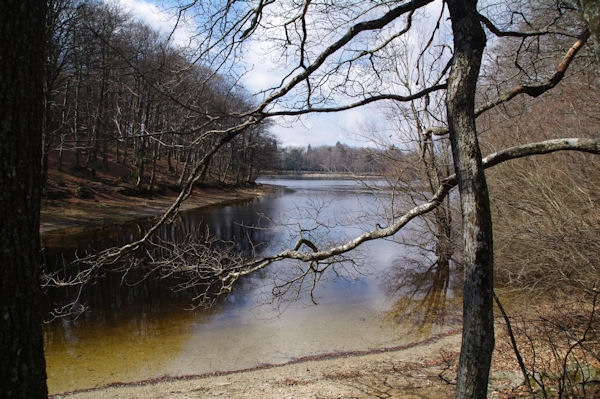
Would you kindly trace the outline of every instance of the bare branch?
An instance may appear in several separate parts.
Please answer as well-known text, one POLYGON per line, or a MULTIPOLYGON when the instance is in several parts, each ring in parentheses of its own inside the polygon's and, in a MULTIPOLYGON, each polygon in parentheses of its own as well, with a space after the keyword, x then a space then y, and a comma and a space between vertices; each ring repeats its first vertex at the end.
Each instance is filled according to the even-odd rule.
MULTIPOLYGON (((518 95, 522 94, 526 94, 532 97, 537 97, 553 88, 562 80, 575 56, 588 40, 591 34, 587 29, 580 34, 577 40, 567 52, 558 66, 556 72, 546 81, 536 85, 520 85, 491 101, 479 107, 475 111, 475 116, 477 117, 495 107, 511 100, 518 95)), ((442 127, 433 127, 426 131, 436 135, 445 135, 449 133, 448 128, 442 127)))
POLYGON ((197 0, 193 0, 192 2, 179 8, 177 15, 176 21, 167 38, 168 41, 170 41, 174 35, 186 11, 190 9, 192 7, 197 3, 197 0))
POLYGON ((254 16, 249 27, 241 34, 241 39, 244 39, 250 35, 257 27, 259 22, 262 17, 262 12, 264 7, 270 4, 274 3, 274 0, 267 0, 269 1, 260 0, 259 3, 254 12, 254 16))
POLYGON ((509 101, 516 96, 520 94, 526 94, 532 97, 537 97, 556 86, 562 79, 575 56, 587 41, 590 36, 590 32, 587 29, 581 33, 577 40, 567 52, 558 66, 556 72, 546 81, 537 85, 521 85, 516 87, 510 91, 490 102, 481 106, 476 110, 475 115, 478 116, 492 108, 498 105, 509 101))
POLYGON ((506 312, 503 306, 495 292, 493 292, 493 297, 504 319, 507 328, 507 332, 509 336, 513 350, 517 359, 520 368, 526 385, 530 394, 534 397, 534 392, 531 383, 529 374, 526 368, 519 350, 518 347, 509 317, 506 312))
POLYGON ((552 23, 548 25, 545 29, 538 31, 523 32, 517 31, 502 31, 495 26, 488 18, 483 15, 479 14, 479 17, 481 21, 493 34, 499 37, 518 37, 525 38, 529 37, 540 36, 552 33, 548 29, 556 20, 552 23))
MULTIPOLYGON (((182 202, 190 196, 195 183, 202 179, 206 173, 211 159, 222 146, 230 141, 247 128, 257 123, 256 118, 248 118, 245 122, 238 125, 222 131, 217 131, 223 135, 206 153, 193 170, 176 199, 155 224, 146 232, 142 238, 118 248, 112 248, 80 260, 80 261, 89 262, 96 264, 113 264, 118 261, 121 257, 139 248, 143 243, 147 242, 155 231, 175 214, 182 202)), ((195 141, 192 145, 197 143, 195 141)))
POLYGON ((357 60, 367 55, 372 55, 388 46, 391 42, 408 32, 412 26, 412 20, 415 10, 411 10, 407 17, 407 21, 405 27, 387 39, 381 44, 374 49, 368 50, 363 51, 355 57, 348 60, 347 62, 352 62, 357 60))
POLYGON ((263 117, 284 116, 295 116, 313 113, 322 113, 337 112, 359 107, 376 101, 391 100, 401 102, 408 102, 420 98, 422 98, 433 92, 447 89, 447 83, 443 83, 432 86, 410 95, 404 96, 392 94, 383 94, 370 97, 364 99, 356 102, 336 107, 312 108, 299 110, 279 111, 269 112, 261 114, 263 117))
MULTIPOLYGON (((217 277, 233 283, 240 277, 264 268, 274 262, 285 259, 294 259, 306 262, 319 261, 343 254, 356 248, 365 242, 394 235, 413 219, 429 212, 437 207, 449 192, 451 188, 457 185, 457 178, 455 174, 445 179, 430 200, 413 208, 401 216, 397 218, 395 222, 387 227, 369 231, 344 244, 329 249, 313 252, 301 252, 297 250, 286 250, 276 255, 257 260, 249 264, 239 266, 227 271, 226 275, 217 277)), ((555 139, 511 147, 489 155, 483 158, 482 162, 485 169, 509 160, 535 155, 546 154, 558 151, 577 151, 600 154, 600 138, 593 139, 573 138, 555 139)), ((299 248, 299 244, 295 247, 299 248)))
POLYGON ((328 47, 301 73, 292 78, 291 81, 276 92, 267 97, 257 108, 256 112, 262 112, 267 106, 285 95, 301 82, 305 80, 314 72, 333 54, 349 42, 361 32, 380 29, 392 22, 400 16, 431 3, 434 0, 415 0, 400 5, 394 8, 379 18, 358 23, 349 28, 347 32, 339 39, 328 47))

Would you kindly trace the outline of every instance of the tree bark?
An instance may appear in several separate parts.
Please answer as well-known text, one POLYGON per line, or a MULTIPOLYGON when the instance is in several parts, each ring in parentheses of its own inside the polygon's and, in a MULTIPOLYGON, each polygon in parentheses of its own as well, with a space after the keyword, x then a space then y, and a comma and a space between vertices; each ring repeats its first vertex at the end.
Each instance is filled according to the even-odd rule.
POLYGON ((488 377, 494 344, 493 307, 493 260, 492 227, 489 198, 475 122, 475 94, 482 56, 486 41, 485 34, 479 20, 476 8, 476 0, 448 0, 454 38, 454 55, 452 67, 448 81, 448 88, 446 101, 450 136, 455 172, 457 177, 461 202, 464 248, 463 334, 457 381, 456 398, 485 398, 487 394, 488 377))
POLYGON ((155 141, 153 148, 152 165, 152 169, 150 177, 150 180, 148 184, 148 191, 152 192, 156 174, 156 167, 159 151, 159 143, 155 141))
POLYGON ((597 61, 600 61, 600 1, 596 0, 578 0, 579 9, 581 18, 586 24, 591 34, 594 45, 594 49, 597 61))
POLYGON ((44 65, 44 34, 46 2, 34 0, 6 0, 3 4, 3 11, 0 15, 0 93, 0 217, 0 389, 2 398, 46 398, 47 393, 40 306, 41 291, 39 282, 40 264, 39 219, 40 195, 40 176, 44 99, 43 95, 44 65))

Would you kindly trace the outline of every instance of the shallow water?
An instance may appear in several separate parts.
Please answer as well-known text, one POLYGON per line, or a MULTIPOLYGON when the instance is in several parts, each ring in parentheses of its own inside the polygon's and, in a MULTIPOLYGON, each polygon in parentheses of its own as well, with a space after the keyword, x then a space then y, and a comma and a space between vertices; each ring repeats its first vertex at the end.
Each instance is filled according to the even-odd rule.
MULTIPOLYGON (((166 375, 182 375, 248 368, 265 363, 282 363, 302 356, 400 345, 416 341, 455 326, 453 285, 433 283, 430 273, 421 273, 416 265, 421 258, 427 264, 426 254, 391 241, 381 240, 365 244, 353 258, 354 264, 334 265, 337 273, 329 272, 317 284, 313 293, 318 305, 313 304, 309 293, 310 283, 276 301, 271 294, 274 284, 295 275, 297 263, 281 262, 240 282, 232 294, 208 310, 188 310, 191 294, 170 292, 164 281, 148 281, 133 287, 122 286, 120 276, 109 274, 85 292, 84 299, 89 309, 76 320, 57 320, 45 326, 45 340, 49 391, 55 393, 104 385, 111 382, 141 380, 166 375), (427 289, 441 286, 444 291, 427 289)), ((325 240, 336 242, 356 235, 380 221, 386 199, 386 193, 375 194, 353 181, 270 180, 264 182, 285 187, 277 195, 234 206, 212 207, 181 214, 174 224, 160 230, 162 239, 179 240, 191 231, 208 229, 220 238, 235 241, 241 251, 253 241, 266 254, 294 245, 299 227, 305 229, 304 235, 320 245, 325 240), (270 227, 266 229, 250 229, 246 226, 270 227)), ((141 222, 71 231, 66 230, 43 236, 49 265, 57 255, 68 257, 73 248, 93 250, 124 242, 142 233, 148 222, 141 222)), ((55 291, 48 294, 48 304, 68 297, 69 293, 55 291)), ((420 229, 417 224, 399 236, 398 240, 408 239, 420 229)))

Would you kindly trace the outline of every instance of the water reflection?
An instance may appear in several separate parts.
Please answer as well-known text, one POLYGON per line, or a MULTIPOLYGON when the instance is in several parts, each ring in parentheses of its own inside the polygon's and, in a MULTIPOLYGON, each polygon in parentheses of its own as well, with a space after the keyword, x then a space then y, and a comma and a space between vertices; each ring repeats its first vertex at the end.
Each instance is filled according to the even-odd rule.
POLYGON ((453 267, 453 263, 447 259, 436 257, 433 260, 427 257, 416 260, 410 260, 404 259, 395 263, 386 274, 386 288, 393 300, 393 305, 386 315, 389 319, 410 329, 414 329, 425 335, 430 335, 442 331, 444 327, 460 323, 460 302, 461 298, 457 291, 461 291, 458 276, 453 267))
MULTIPOLYGON (((147 248, 133 255, 135 259, 103 268, 90 285, 86 285, 80 294, 79 287, 52 287, 46 289, 46 298, 44 311, 48 313, 77 297, 79 302, 94 311, 110 315, 123 306, 140 305, 146 311, 152 312, 173 301, 190 303, 196 294, 193 290, 174 290, 181 282, 177 276, 148 276, 149 271, 143 264, 133 269, 128 269, 129 262, 144 258, 161 256, 161 249, 157 247, 146 253, 147 248)), ((168 243, 181 243, 194 241, 205 242, 208 235, 229 244, 238 252, 245 252, 263 247, 265 243, 271 241, 272 231, 268 229, 268 221, 254 211, 253 201, 246 201, 236 206, 211 207, 179 213, 171 223, 161 226, 151 240, 155 242, 168 243)), ((145 219, 126 223, 108 226, 66 229, 44 234, 43 238, 45 270, 49 273, 57 272, 64 276, 72 276, 89 266, 70 262, 77 256, 88 253, 94 253, 138 239, 152 226, 153 219, 145 219)))
MULTIPOLYGON (((435 331, 428 329, 415 329, 407 324, 424 325, 433 317, 438 331, 449 327, 447 313, 440 317, 441 304, 453 295, 450 271, 429 269, 419 272, 413 264, 402 272, 400 267, 409 252, 393 242, 379 240, 366 243, 361 249, 360 256, 352 254, 355 267, 346 268, 336 265, 317 283, 315 295, 320 305, 314 306, 304 291, 295 292, 284 308, 273 302, 272 290, 275 284, 296 275, 293 262, 280 262, 261 273, 242 279, 231 295, 209 310, 187 311, 193 292, 171 290, 175 281, 146 279, 135 285, 136 277, 107 271, 92 287, 87 287, 83 299, 90 308, 76 320, 58 320, 45 327, 49 390, 54 393, 122 381, 140 380, 164 375, 192 374, 249 367, 262 363, 278 363, 302 356, 327 352, 355 350, 400 345, 420 339, 435 331), (403 296, 411 323, 400 324, 387 312, 398 311, 403 296), (384 289, 380 277, 385 274, 385 281, 403 281, 404 288, 384 289)), ((277 180, 268 183, 285 185, 286 189, 271 197, 233 206, 206 208, 200 211, 181 213, 173 224, 161 228, 159 239, 182 241, 191 234, 201 234, 208 229, 220 238, 233 242, 238 250, 248 249, 250 245, 263 244, 261 250, 268 254, 292 246, 298 237, 298 229, 303 229, 303 234, 323 246, 322 237, 327 236, 330 242, 337 242, 360 233, 376 223, 367 216, 379 212, 374 197, 362 185, 349 181, 305 181, 277 180), (270 227, 254 229, 247 226, 270 227)), ((45 235, 46 258, 50 267, 62 267, 54 260, 73 256, 73 250, 97 250, 139 237, 148 225, 147 221, 93 229, 78 229, 45 235)), ((69 298, 69 290, 50 290, 47 302, 51 304, 69 298)))

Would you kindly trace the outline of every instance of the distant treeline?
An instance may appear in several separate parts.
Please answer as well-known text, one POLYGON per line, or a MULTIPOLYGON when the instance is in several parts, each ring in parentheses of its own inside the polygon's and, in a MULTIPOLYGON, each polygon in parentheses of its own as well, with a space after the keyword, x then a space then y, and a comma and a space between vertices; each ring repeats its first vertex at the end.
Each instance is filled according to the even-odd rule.
POLYGON ((327 146, 327 145, 316 147, 309 145, 305 148, 297 147, 292 147, 286 148, 281 151, 279 170, 299 172, 307 171, 324 172, 352 172, 357 173, 380 174, 384 172, 389 166, 389 162, 390 158, 395 159, 402 158, 403 154, 398 149, 393 147, 384 150, 375 148, 364 148, 352 147, 338 142, 333 146, 327 146))

